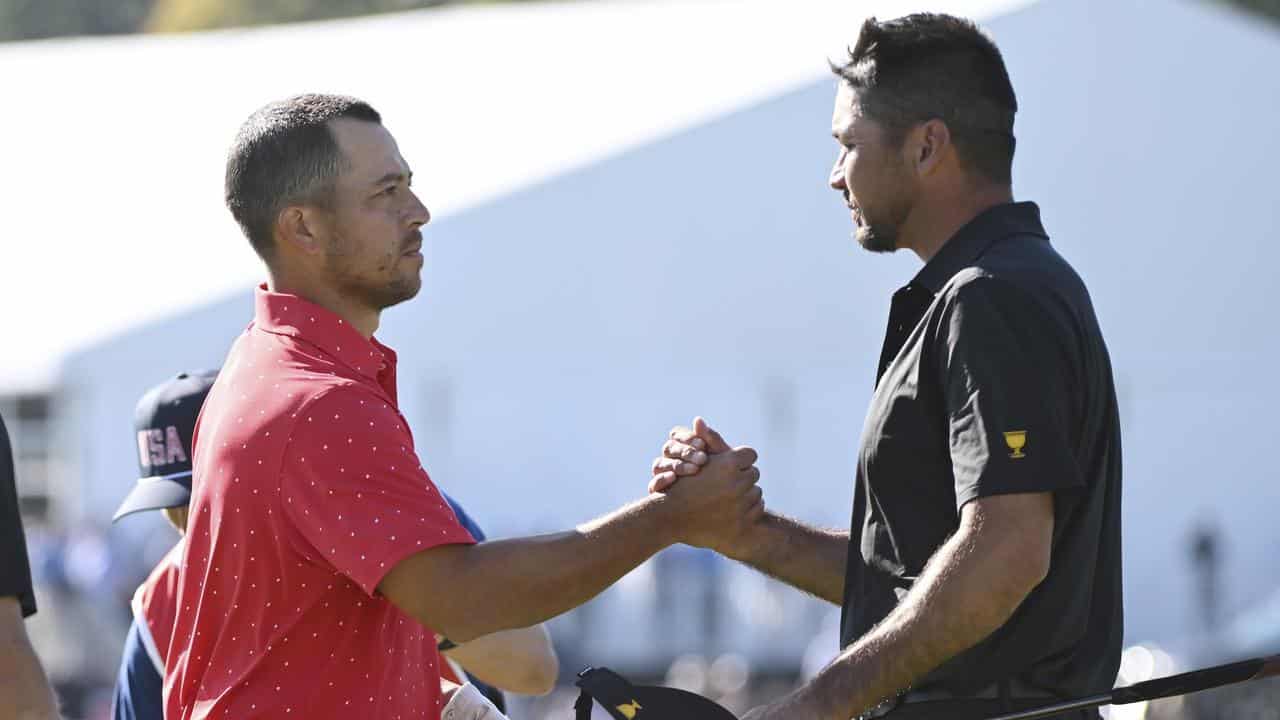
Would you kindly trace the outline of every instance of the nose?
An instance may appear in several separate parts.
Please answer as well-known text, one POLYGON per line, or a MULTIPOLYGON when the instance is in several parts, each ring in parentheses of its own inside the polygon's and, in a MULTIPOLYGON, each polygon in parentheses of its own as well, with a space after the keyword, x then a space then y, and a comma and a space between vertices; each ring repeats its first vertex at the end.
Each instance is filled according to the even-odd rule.
POLYGON ((415 227, 420 227, 429 223, 431 218, 430 211, 414 192, 409 190, 412 200, 409 210, 410 223, 415 227))
POLYGON ((829 178, 829 184, 832 189, 839 191, 844 191, 848 189, 845 180, 845 168, 848 152, 843 148, 831 170, 829 178))

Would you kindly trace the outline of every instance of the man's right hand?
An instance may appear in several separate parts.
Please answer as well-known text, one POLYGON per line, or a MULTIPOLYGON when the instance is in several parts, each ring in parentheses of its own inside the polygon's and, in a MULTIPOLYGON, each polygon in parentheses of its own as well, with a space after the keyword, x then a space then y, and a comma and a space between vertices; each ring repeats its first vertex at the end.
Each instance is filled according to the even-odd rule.
POLYGON ((750 447, 732 448, 699 417, 695 419, 692 428, 677 427, 671 431, 663 456, 654 463, 650 491, 663 493, 675 503, 680 525, 679 540, 687 544, 715 549, 723 554, 740 544, 740 540, 764 515, 762 492, 758 486, 759 472, 754 466, 758 454, 750 447), (676 482, 680 477, 696 474, 697 478, 676 482))

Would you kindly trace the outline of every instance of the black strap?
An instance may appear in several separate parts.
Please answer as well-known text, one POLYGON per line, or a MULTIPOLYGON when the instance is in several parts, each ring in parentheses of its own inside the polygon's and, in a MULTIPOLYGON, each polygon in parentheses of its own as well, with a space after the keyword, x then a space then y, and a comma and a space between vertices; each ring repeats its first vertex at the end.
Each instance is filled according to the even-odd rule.
POLYGON ((590 720, 592 712, 593 699, 587 690, 583 689, 575 703, 575 720, 590 720))
POLYGON ((575 684, 583 690, 575 706, 578 720, 589 720, 592 700, 599 701, 606 711, 616 720, 628 720, 618 708, 632 703, 636 696, 635 687, 626 679, 609 669, 589 667, 580 673, 575 684))

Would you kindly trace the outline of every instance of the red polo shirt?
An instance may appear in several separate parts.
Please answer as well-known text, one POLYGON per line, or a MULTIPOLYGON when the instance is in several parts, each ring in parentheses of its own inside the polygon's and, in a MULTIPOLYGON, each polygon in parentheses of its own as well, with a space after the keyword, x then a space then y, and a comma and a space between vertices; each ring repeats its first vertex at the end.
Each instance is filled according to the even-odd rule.
POLYGON ((234 345, 205 403, 195 432, 194 487, 178 592, 178 614, 166 662, 166 717, 172 720, 215 718, 439 718, 439 674, 432 633, 375 592, 379 581, 404 557, 435 545, 473 542, 420 465, 407 424, 396 407, 395 352, 363 337, 336 315, 296 297, 258 289, 254 321, 234 345))

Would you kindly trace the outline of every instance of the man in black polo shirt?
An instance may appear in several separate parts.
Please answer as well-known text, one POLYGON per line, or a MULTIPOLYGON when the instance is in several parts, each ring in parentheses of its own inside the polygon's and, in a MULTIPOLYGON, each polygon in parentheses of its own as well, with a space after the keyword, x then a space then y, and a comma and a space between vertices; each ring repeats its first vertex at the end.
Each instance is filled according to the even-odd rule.
MULTIPOLYGON (((870 251, 913 250, 926 264, 916 277, 894 295, 874 393, 861 441, 852 520, 856 533, 819 530, 772 513, 742 535, 720 538, 715 549, 843 607, 841 655, 812 681, 781 700, 749 712, 743 720, 873 717, 965 720, 1108 690, 1115 680, 1122 640, 1120 529, 1121 464, 1118 416, 1109 358, 1084 283, 1051 246, 1034 203, 1013 203, 1010 180, 1016 100, 999 51, 970 21, 923 13, 887 22, 867 21, 846 64, 834 68, 840 78, 832 125, 840 150, 830 181, 851 209, 858 242, 870 251)), ((676 428, 654 468, 653 489, 663 489, 728 446, 698 419, 692 429, 676 428)), ((1098 717, 1082 711, 1061 718, 1098 717)))
POLYGON ((34 614, 36 607, 17 496, 12 452, 6 427, 0 417, 0 720, 52 720, 58 717, 55 698, 25 631, 24 618, 34 614))

